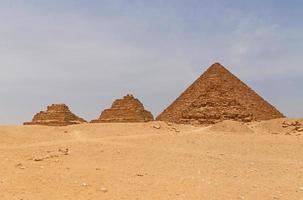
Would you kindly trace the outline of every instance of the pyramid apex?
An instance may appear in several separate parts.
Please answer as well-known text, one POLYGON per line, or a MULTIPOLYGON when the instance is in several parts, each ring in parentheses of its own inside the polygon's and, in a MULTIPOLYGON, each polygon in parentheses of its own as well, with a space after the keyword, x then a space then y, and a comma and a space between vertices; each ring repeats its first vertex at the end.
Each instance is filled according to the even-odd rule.
POLYGON ((223 66, 218 62, 216 62, 212 65, 215 66, 223 66))
POLYGON ((217 62, 213 64, 209 67, 209 69, 214 68, 221 68, 225 69, 225 67, 221 64, 218 62, 217 62))

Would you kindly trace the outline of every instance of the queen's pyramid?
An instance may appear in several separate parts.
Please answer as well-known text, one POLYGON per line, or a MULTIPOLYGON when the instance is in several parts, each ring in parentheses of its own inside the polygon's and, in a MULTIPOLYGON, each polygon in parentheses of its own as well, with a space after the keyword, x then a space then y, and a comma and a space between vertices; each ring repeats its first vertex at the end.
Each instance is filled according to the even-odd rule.
POLYGON ((215 63, 184 92, 166 109, 157 117, 157 120, 188 124, 213 124, 225 120, 232 120, 246 122, 261 120, 266 120, 285 117, 276 108, 271 105, 219 63, 215 63))

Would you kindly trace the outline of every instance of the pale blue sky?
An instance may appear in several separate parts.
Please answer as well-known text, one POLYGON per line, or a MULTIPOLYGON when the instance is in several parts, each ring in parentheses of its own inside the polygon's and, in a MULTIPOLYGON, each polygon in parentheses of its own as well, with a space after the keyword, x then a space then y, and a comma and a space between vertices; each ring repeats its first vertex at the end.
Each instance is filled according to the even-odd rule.
POLYGON ((111 0, 0 0, 0 124, 16 124, 31 120, 34 113, 45 109, 48 104, 65 102, 76 114, 90 120, 98 117, 102 109, 109 107, 114 99, 119 98, 131 92, 142 101, 147 109, 153 112, 155 116, 174 100, 178 95, 214 62, 219 62, 226 67, 289 117, 303 117, 303 65, 303 21, 303 1, 299 0, 182 0, 167 1, 111 0))

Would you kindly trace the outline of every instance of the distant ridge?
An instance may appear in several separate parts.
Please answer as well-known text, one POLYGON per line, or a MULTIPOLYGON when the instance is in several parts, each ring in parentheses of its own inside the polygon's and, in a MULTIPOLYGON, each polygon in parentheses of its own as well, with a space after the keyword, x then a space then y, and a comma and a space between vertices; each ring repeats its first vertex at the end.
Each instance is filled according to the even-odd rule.
POLYGON ((215 63, 187 89, 167 108, 157 117, 157 120, 186 124, 213 124, 225 120, 232 120, 246 122, 261 120, 266 120, 285 117, 284 115, 266 101, 239 79, 235 76, 219 63, 215 63))

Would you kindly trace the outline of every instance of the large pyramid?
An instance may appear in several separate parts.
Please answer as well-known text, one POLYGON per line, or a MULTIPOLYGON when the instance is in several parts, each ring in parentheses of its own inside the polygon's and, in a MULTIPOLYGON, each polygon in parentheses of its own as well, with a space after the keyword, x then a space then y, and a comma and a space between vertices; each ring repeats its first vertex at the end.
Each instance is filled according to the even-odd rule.
POLYGON ((166 109, 157 117, 157 120, 188 124, 213 124, 225 120, 232 120, 244 122, 247 122, 259 120, 266 120, 285 117, 279 111, 267 102, 255 92, 220 64, 219 63, 215 63, 184 92, 166 109))
POLYGON ((137 99, 132 96, 134 95, 128 95, 123 97, 123 99, 119 99, 114 101, 111 108, 103 111, 100 116, 98 120, 92 120, 91 123, 113 122, 144 122, 153 121, 153 116, 150 112, 145 110, 143 104, 137 99))
POLYGON ((86 122, 84 119, 80 118, 71 112, 68 107, 64 104, 51 104, 53 105, 47 107, 47 111, 42 111, 36 114, 33 118, 32 122, 25 122, 24 125, 38 125, 57 126, 63 126, 76 124, 80 124, 86 122))

